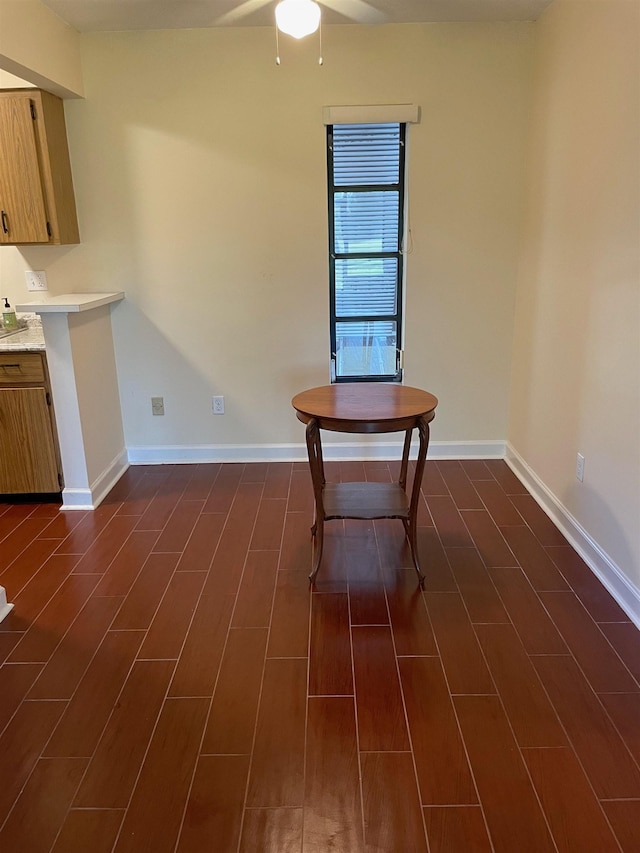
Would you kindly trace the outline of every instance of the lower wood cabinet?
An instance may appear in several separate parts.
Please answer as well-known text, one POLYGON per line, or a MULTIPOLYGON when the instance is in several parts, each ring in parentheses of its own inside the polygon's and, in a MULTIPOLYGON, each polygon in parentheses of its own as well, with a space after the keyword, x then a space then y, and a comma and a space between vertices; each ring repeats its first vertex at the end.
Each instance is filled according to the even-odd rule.
POLYGON ((54 493, 61 491, 63 483, 58 444, 45 355, 33 352, 2 352, 0 356, 0 494, 54 493))

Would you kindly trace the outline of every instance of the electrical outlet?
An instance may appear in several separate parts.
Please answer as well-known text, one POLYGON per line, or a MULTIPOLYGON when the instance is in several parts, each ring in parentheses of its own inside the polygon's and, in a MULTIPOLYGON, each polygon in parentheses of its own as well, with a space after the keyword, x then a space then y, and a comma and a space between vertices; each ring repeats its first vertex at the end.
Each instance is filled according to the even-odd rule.
POLYGON ((152 411, 153 416, 162 416, 165 414, 164 409, 164 401, 163 397, 151 397, 152 411))
POLYGON ((213 396, 212 401, 212 410, 214 414, 224 414, 224 396, 213 396))
POLYGON ((582 454, 578 453, 577 455, 576 470, 576 478, 581 482, 583 482, 584 476, 584 470, 585 458, 582 454))
POLYGON ((24 272, 28 291, 47 291, 48 289, 47 279, 45 271, 33 271, 29 270, 24 272))

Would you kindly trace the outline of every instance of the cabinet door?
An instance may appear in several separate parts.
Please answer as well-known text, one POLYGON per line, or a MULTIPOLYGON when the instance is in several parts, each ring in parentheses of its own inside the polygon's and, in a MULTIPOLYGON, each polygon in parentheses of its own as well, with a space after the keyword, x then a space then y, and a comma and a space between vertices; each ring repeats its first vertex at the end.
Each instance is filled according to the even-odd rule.
POLYGON ((45 388, 28 388, 0 389, 0 493, 13 494, 21 493, 60 492, 60 487, 52 429, 45 388))
POLYGON ((31 101, 27 98, 1 98, 0 104, 0 197, 1 220, 0 225, 0 243, 10 243, 49 242, 47 220, 34 122, 31 112, 31 101))

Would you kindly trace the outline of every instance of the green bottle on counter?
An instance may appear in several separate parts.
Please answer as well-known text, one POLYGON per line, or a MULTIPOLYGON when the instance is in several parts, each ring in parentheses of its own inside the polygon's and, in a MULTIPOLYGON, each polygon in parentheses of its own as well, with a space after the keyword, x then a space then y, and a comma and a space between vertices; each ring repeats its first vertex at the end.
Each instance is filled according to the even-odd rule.
POLYGON ((18 324, 15 309, 11 307, 6 297, 2 297, 5 301, 2 314, 2 322, 5 329, 18 329, 18 324))

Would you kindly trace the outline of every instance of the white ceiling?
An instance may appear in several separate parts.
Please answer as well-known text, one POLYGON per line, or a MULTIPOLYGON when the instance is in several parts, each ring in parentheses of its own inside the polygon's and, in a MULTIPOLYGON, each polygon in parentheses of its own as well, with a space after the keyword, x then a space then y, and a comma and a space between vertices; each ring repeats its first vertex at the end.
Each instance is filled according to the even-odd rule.
MULTIPOLYGON (((222 26, 273 26, 276 0, 41 0, 74 29, 83 32, 195 28, 222 26)), ((365 23, 369 24, 438 22, 523 21, 536 20, 552 0, 319 0, 325 24, 365 23)))

